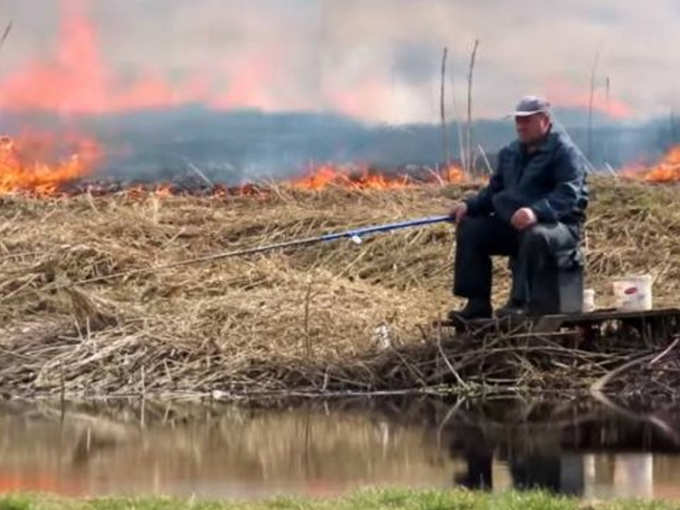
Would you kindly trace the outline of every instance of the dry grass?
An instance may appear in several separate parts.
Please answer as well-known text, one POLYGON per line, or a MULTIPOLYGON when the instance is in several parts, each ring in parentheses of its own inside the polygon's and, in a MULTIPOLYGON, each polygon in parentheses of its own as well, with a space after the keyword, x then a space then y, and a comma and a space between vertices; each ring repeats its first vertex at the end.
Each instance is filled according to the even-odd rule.
MULTIPOLYGON (((167 264, 199 256, 367 225, 447 212, 451 201, 467 191, 458 187, 426 187, 385 192, 332 189, 314 194, 277 188, 265 196, 233 198, 164 197, 121 194, 50 199, 0 197, 0 388, 9 394, 43 394, 96 395, 130 393, 189 392, 304 389, 316 391, 346 388, 358 390, 423 386, 416 359, 441 352, 427 325, 460 303, 450 295, 453 239, 452 227, 441 225, 374 236, 358 246, 345 241, 314 245, 303 249, 244 257, 144 273, 58 290, 53 287, 87 278, 167 264), (384 350, 379 345, 386 331, 391 348, 384 350)), ((655 277, 655 305, 673 305, 680 280, 679 252, 680 212, 673 206, 677 189, 597 179, 587 228, 588 284, 597 290, 598 304, 607 305, 611 276, 650 271, 655 277)), ((504 262, 497 261, 495 301, 502 301, 509 286, 504 262)))

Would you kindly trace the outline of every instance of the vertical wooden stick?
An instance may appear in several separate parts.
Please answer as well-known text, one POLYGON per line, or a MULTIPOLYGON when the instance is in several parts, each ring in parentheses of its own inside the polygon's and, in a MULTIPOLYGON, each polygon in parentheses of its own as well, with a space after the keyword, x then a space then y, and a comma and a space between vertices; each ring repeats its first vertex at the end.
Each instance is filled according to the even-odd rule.
POLYGON ((672 146, 676 144, 677 139, 676 128, 675 117, 673 108, 671 108, 670 113, 670 145, 672 146))
POLYGON ((144 364, 141 367, 141 398, 140 421, 140 426, 143 430, 146 424, 145 415, 146 388, 145 379, 145 373, 144 364))
POLYGON ((453 73, 450 73, 451 77, 451 81, 450 85, 452 101, 452 118, 455 123, 456 127, 456 131, 458 142, 459 158, 464 172, 466 168, 466 163, 464 145, 464 141, 463 128, 457 113, 455 97, 455 91, 453 73))
POLYGON ((610 114, 610 78, 608 75, 606 78, 606 113, 608 117, 610 114))
POLYGON ((310 279, 307 289, 305 297, 304 308, 304 322, 305 344, 306 355, 309 360, 312 356, 312 352, 311 339, 309 329, 309 312, 311 297, 312 286, 312 282, 310 279))
POLYGON ((592 162, 592 114, 594 97, 596 73, 597 68, 600 56, 600 50, 598 49, 595 55, 591 71, 590 90, 589 100, 588 117, 587 140, 587 151, 588 159, 592 162))
POLYGON ((440 102, 440 108, 442 132, 444 166, 448 166, 449 162, 448 136, 447 134, 445 110, 445 75, 446 71, 447 47, 444 46, 441 67, 441 79, 440 102))
MULTIPOLYGON (((611 115, 610 110, 610 77, 607 75, 605 84, 606 88, 606 98, 605 96, 606 103, 605 107, 608 121, 611 115)), ((607 138, 605 138, 604 155, 604 159, 607 164, 609 163, 609 144, 607 138)))
POLYGON ((10 21, 5 29, 4 33, 0 39, 0 49, 3 47, 5 42, 11 31, 13 25, 13 21, 10 21))
POLYGON ((65 396, 66 394, 64 373, 63 366, 60 361, 59 365, 60 381, 60 423, 63 425, 65 417, 65 404, 66 400, 65 396))
POLYGON ((467 111, 467 125, 466 148, 466 165, 469 167, 465 169, 468 173, 472 171, 472 159, 471 136, 472 106, 472 81, 474 68, 479 41, 477 38, 475 40, 471 56, 468 76, 467 111))

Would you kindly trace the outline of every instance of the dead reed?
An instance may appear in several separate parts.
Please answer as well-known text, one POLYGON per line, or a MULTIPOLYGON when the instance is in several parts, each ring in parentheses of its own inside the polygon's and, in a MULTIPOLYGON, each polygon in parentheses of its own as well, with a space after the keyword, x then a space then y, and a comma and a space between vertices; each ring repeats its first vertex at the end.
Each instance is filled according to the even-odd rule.
MULTIPOLYGON (((429 325, 460 302, 450 296, 453 238, 453 228, 443 225, 374 236, 359 246, 343 241, 314 245, 306 248, 146 272, 70 287, 64 285, 90 278, 160 266, 215 253, 362 226, 442 213, 467 190, 461 187, 426 186, 403 190, 361 191, 336 188, 314 193, 275 187, 270 193, 251 197, 194 197, 118 194, 50 199, 8 195, 0 200, 0 390, 7 395, 37 396, 66 394, 70 396, 211 394, 228 398, 274 392, 308 393, 415 389, 433 391, 445 387, 464 392, 586 389, 640 349, 616 344, 596 350, 570 349, 559 339, 525 334, 492 336, 479 340, 452 338, 429 325)), ((678 189, 596 178, 587 227, 588 285, 596 288, 599 306, 610 304, 609 278, 626 273, 649 272, 655 276, 655 305, 673 305, 680 280, 679 252, 680 212, 673 206, 678 189)), ((508 286, 505 262, 497 261, 495 301, 502 301, 508 286)))

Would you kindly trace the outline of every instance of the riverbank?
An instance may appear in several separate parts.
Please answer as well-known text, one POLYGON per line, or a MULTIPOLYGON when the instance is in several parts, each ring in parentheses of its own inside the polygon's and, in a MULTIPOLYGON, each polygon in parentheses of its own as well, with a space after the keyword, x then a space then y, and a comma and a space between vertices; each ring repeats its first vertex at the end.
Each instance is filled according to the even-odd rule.
MULTIPOLYGON (((333 188, 315 193, 276 187, 261 195, 237 197, 187 197, 123 192, 99 197, 33 198, 14 196, 0 198, 0 391, 6 397, 63 396, 81 398, 129 395, 210 397, 232 399, 295 393, 305 395, 381 391, 452 391, 470 395, 533 391, 583 391, 632 357, 661 353, 671 339, 659 339, 656 345, 604 343, 594 353, 557 344, 555 338, 497 337, 491 350, 487 341, 443 336, 431 323, 462 303, 450 295, 453 237, 452 226, 440 225, 374 236, 358 246, 347 241, 317 244, 298 250, 188 264, 183 262, 210 255, 361 226, 440 214, 471 188, 429 185, 415 188, 379 191, 333 188)), ((675 206, 677 187, 649 185, 610 179, 595 179, 585 242, 588 260, 587 285, 596 289, 599 307, 611 304, 610 278, 631 273, 652 273, 656 306, 675 306, 680 284, 680 212, 675 206)), ((505 261, 496 261, 494 303, 503 303, 509 282, 505 261)), ((677 367, 657 363, 653 369, 672 375, 677 367)), ((662 362, 677 363, 675 356, 665 356, 662 362)))
POLYGON ((669 510, 678 508, 678 503, 655 501, 636 501, 586 502, 578 499, 555 496, 542 492, 521 492, 487 493, 462 490, 443 490, 435 491, 396 489, 383 490, 366 490, 339 499, 307 499, 285 498, 259 502, 202 502, 197 500, 143 499, 131 499, 119 498, 84 500, 59 499, 46 496, 20 495, 0 497, 0 510, 102 510, 106 509, 169 510, 190 508, 196 510, 266 510, 270 509, 311 510, 315 509, 338 510, 431 510, 451 509, 482 510, 500 509, 507 510, 669 510))

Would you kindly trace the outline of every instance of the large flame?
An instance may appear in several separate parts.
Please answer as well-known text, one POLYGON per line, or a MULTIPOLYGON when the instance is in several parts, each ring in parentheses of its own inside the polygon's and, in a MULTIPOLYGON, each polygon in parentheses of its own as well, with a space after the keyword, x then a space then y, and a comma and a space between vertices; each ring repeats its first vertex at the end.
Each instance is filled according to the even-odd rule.
POLYGON ((87 16, 84 2, 73 0, 61 0, 59 33, 54 45, 54 52, 26 62, 4 74, 0 82, 0 109, 11 111, 45 111, 63 114, 94 114, 171 107, 193 103, 202 103, 217 110, 246 107, 259 107, 272 110, 276 105, 271 96, 271 74, 277 58, 283 60, 277 52, 277 48, 265 48, 261 51, 246 52, 239 57, 213 63, 210 68, 196 73, 184 80, 170 79, 160 69, 146 68, 134 79, 123 79, 103 57, 96 27, 87 16), (224 84, 215 89, 214 83, 224 84))
MULTIPOLYGON (((266 48, 262 55, 246 52, 238 58, 230 58, 227 63, 216 62, 210 71, 194 73, 196 77, 181 83, 164 77, 162 73, 149 68, 136 79, 122 80, 103 57, 96 28, 86 14, 85 2, 81 0, 61 0, 60 28, 53 52, 4 72, 0 80, 0 110, 17 112, 46 111, 70 118, 73 114, 93 114, 175 106, 196 101, 220 109, 248 106, 255 106, 274 109, 276 102, 271 95, 272 73, 276 63, 286 59, 276 48, 266 48), (220 82, 220 91, 212 86, 220 82)), ((65 185, 89 175, 98 161, 100 151, 96 141, 86 137, 69 137, 67 141, 61 136, 34 133, 29 137, 4 138, 0 143, 0 194, 18 191, 44 195, 81 189, 97 189, 97 184, 71 188, 65 185)), ((288 180, 285 184, 297 189, 319 190, 334 186, 356 189, 382 189, 410 187, 428 182, 437 183, 459 183, 465 180, 462 170, 455 165, 436 171, 381 172, 364 166, 350 166, 324 164, 312 169, 301 177, 288 180)), ((332 98, 332 102, 343 111, 359 114, 383 96, 378 83, 373 83, 367 101, 360 101, 351 94, 332 98)), ((214 196, 259 194, 262 187, 246 184, 235 189, 218 185, 212 191, 214 196)), ((127 191, 132 195, 152 192, 159 196, 175 193, 173 186, 168 184, 154 184, 127 191)), ((102 185, 101 189, 104 194, 107 188, 102 185)))
POLYGON ((92 170, 100 154, 99 147, 95 141, 86 137, 73 135, 56 140, 55 135, 32 133, 13 139, 6 136, 0 137, 0 194, 19 192, 27 192, 40 195, 47 195, 57 193, 63 185, 88 175, 92 170))
POLYGON ((605 114, 611 118, 620 119, 629 118, 634 112, 632 106, 622 99, 613 94, 608 97, 605 90, 598 88, 593 91, 592 102, 591 101, 590 93, 579 88, 562 79, 554 78, 547 83, 547 96, 555 106, 566 108, 575 108, 583 110, 588 108, 592 105, 592 110, 605 114))
POLYGON ((680 181, 680 145, 676 145, 670 149, 658 163, 650 168, 636 166, 632 166, 623 170, 623 175, 627 177, 648 182, 676 182, 680 181))

